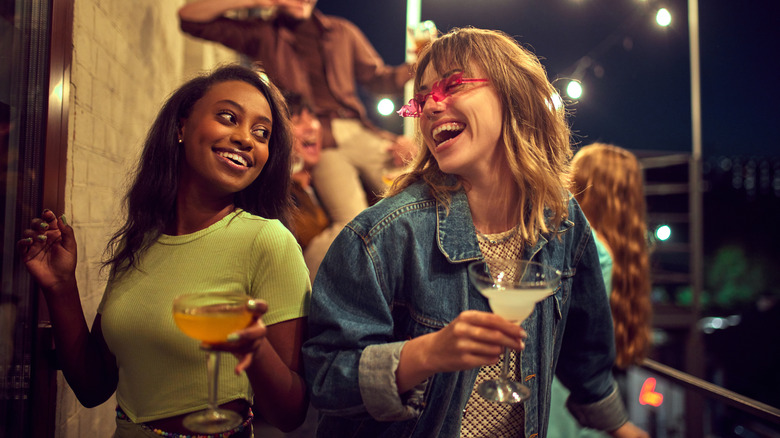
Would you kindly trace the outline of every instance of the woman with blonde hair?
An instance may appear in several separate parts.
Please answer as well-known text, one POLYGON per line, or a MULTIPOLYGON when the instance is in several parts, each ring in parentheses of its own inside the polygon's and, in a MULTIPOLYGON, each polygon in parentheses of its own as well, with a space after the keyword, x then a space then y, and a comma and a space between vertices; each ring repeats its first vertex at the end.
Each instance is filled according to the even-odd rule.
MULTIPOLYGON (((609 144, 595 143, 579 149, 572 162, 572 191, 589 221, 593 230, 600 256, 605 285, 609 295, 615 333, 616 356, 615 373, 620 377, 630 365, 640 364, 650 350, 651 318, 652 309, 650 296, 649 259, 646 238, 646 206, 641 165, 635 155, 628 150, 609 144)), ((551 436, 579 437, 604 436, 596 431, 580 428, 564 408, 564 402, 569 392, 556 380, 553 384, 550 429, 551 436)))
POLYGON ((383 437, 546 436, 550 387, 554 368, 572 390, 572 409, 589 425, 621 437, 648 436, 629 423, 611 372, 614 357, 614 336, 597 253, 587 221, 567 189, 569 183, 570 135, 564 112, 552 104, 555 91, 536 57, 503 32, 469 28, 454 30, 437 39, 420 53, 414 84, 416 96, 398 112, 403 116, 418 117, 417 134, 422 146, 407 173, 399 178, 384 199, 361 213, 340 232, 321 265, 313 288, 309 324, 310 339, 304 344, 305 370, 313 405, 320 410, 319 436, 383 437), (564 273, 551 296, 538 303, 522 327, 491 312, 487 299, 468 281, 467 268, 471 262, 492 258, 523 258, 547 264, 564 273), (490 403, 471 392, 477 381, 489 376, 505 348, 521 351, 512 360, 515 380, 523 380, 532 392, 525 404, 490 403))

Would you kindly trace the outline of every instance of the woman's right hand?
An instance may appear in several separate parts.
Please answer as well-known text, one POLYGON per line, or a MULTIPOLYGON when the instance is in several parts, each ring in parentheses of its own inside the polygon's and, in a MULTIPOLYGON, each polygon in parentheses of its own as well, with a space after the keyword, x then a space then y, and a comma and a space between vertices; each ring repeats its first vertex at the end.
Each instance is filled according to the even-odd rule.
POLYGON ((399 365, 396 371, 396 385, 401 395, 435 373, 460 371, 498 363, 505 347, 521 351, 525 346, 523 341, 527 336, 525 330, 519 325, 492 313, 473 310, 468 310, 461 313, 441 330, 409 340, 404 346, 401 352, 399 365))
POLYGON ((228 338, 228 342, 210 345, 209 347, 214 350, 230 352, 238 359, 238 363, 234 369, 237 375, 248 368, 256 357, 260 358, 262 349, 271 346, 266 341, 267 328, 263 322, 261 317, 268 311, 268 305, 263 299, 251 299, 247 304, 247 308, 253 315, 253 319, 250 325, 243 329, 231 334, 228 338))
POLYGON ((74 281, 77 256, 77 247, 73 230, 67 223, 63 215, 59 218, 49 209, 43 211, 41 217, 33 219, 29 228, 23 231, 22 238, 17 243, 23 262, 30 273, 44 290, 55 291, 60 287, 70 284, 74 281))
POLYGON ((431 365, 439 372, 447 372, 458 371, 497 363, 505 347, 521 351, 525 346, 523 340, 527 335, 523 328, 493 313, 473 310, 463 312, 440 331, 433 333, 430 340, 428 358, 432 361, 431 365))

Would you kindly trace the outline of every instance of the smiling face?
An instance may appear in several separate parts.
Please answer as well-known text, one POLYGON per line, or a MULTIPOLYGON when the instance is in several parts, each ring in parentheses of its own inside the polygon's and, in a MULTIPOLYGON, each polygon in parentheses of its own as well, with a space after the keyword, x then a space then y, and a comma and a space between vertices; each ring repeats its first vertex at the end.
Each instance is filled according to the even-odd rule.
POLYGON ((319 162, 322 148, 322 127, 319 121, 307 108, 303 108, 300 113, 292 116, 293 131, 294 137, 293 148, 296 155, 302 159, 304 170, 310 170, 319 162))
POLYGON ((268 102, 262 93, 251 84, 241 81, 229 81, 214 84, 193 107, 189 117, 183 121, 180 133, 184 150, 184 159, 180 168, 179 191, 185 195, 192 194, 204 200, 211 199, 232 202, 233 196, 250 185, 260 174, 269 156, 269 141, 272 124, 272 113, 268 102))
MULTIPOLYGON (((445 90, 440 99, 434 99, 433 95, 427 96, 423 104, 420 126, 425 143, 443 172, 457 175, 472 182, 490 173, 502 152, 498 146, 501 144, 503 113, 498 95, 489 82, 457 82, 445 90)), ((441 75, 429 65, 423 73, 420 88, 417 93, 424 95, 446 83, 449 76, 456 74, 461 70, 454 70, 441 75)), ((473 66, 468 73, 463 73, 463 78, 487 78, 482 70, 473 66)))

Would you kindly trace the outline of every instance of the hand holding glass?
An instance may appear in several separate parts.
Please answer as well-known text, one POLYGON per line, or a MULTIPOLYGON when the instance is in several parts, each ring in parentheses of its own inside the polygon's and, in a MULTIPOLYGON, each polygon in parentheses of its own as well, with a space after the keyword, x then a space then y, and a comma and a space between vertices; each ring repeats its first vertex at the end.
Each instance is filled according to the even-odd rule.
POLYGON ((415 55, 420 53, 423 48, 432 42, 437 38, 438 31, 434 22, 430 20, 426 20, 417 24, 416 26, 407 28, 410 35, 413 46, 411 50, 415 55))
MULTIPOLYGON (((207 344, 216 344, 226 342, 229 334, 247 327, 253 321, 253 313, 248 309, 249 297, 241 292, 206 292, 181 295, 173 300, 173 318, 180 330, 188 336, 207 344)), ((217 404, 219 352, 205 348, 207 357, 208 386, 208 408, 184 417, 183 425, 194 432, 210 434, 223 432, 235 428, 244 420, 237 412, 219 408, 217 404)))
MULTIPOLYGON (((488 300, 491 308, 494 313, 510 321, 520 323, 530 316, 536 303, 551 295, 560 278, 561 272, 551 267, 535 262, 517 259, 489 259, 489 260, 471 263, 468 268, 469 278, 474 285, 488 300)), ((477 389, 478 394, 487 400, 506 403, 521 403, 530 397, 530 389, 522 383, 508 379, 509 348, 504 351, 501 373, 498 379, 483 382, 477 389)))

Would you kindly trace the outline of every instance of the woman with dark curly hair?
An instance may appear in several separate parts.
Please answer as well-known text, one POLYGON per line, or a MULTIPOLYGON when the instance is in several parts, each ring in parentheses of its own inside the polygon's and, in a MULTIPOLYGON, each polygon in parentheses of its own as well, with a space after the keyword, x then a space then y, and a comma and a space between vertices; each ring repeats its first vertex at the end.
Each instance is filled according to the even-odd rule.
POLYGON ((207 381, 202 352, 198 345, 176 328, 172 316, 172 300, 179 294, 223 290, 238 290, 253 298, 253 322, 213 348, 229 352, 220 365, 218 404, 243 416, 243 424, 218 436, 251 437, 252 406, 268 423, 289 430, 302 423, 308 403, 299 354, 305 326, 310 284, 299 246, 285 226, 289 208, 291 136, 287 109, 279 91, 257 71, 231 64, 188 81, 169 97, 150 128, 126 203, 126 220, 107 246, 108 283, 90 331, 84 318, 76 278, 76 239, 65 217, 46 210, 24 232, 19 244, 23 262, 43 291, 51 315, 58 359, 66 378, 81 403, 89 408, 100 404, 117 392, 117 437, 188 436, 182 421, 186 414, 206 408, 207 381))

